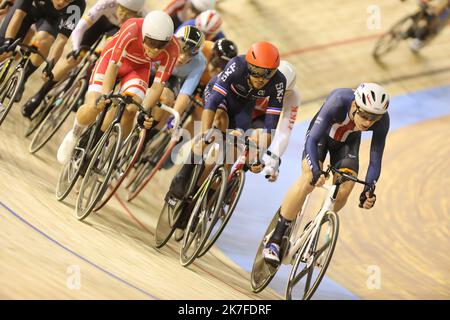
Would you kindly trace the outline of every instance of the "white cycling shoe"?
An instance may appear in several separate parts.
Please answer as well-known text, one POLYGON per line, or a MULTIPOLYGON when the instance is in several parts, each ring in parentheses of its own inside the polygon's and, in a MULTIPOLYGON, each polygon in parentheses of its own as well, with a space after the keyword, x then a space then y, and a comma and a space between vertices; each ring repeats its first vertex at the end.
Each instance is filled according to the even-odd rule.
POLYGON ((77 143, 77 139, 74 135, 72 130, 70 130, 66 135, 63 140, 58 150, 57 154, 57 158, 58 162, 64 165, 66 164, 70 161, 72 153, 77 143))
POLYGON ((278 266, 280 263, 279 252, 280 254, 280 247, 278 244, 269 242, 264 248, 262 252, 263 257, 265 261, 273 266, 278 266))

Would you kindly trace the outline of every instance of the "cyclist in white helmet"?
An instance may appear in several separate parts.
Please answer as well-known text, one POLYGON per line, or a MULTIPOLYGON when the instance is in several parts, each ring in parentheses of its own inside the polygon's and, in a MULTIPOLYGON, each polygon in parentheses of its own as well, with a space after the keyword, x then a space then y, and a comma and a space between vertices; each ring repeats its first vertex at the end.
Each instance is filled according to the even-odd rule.
POLYGON ((202 12, 207 10, 211 10, 215 8, 216 0, 173 0, 165 7, 164 11, 170 15, 174 23, 175 29, 178 29, 180 25, 184 22, 196 17, 202 12))
MULTIPOLYGON (((58 151, 57 159, 60 163, 65 164, 70 160, 71 154, 79 138, 86 127, 94 121, 107 102, 106 96, 113 90, 117 78, 121 78, 119 92, 130 95, 140 104, 143 100, 143 105, 148 109, 153 108, 159 100, 165 84, 171 73, 179 55, 180 49, 177 39, 173 37, 174 28, 171 18, 165 12, 156 10, 149 13, 143 18, 132 18, 127 20, 113 38, 107 42, 91 76, 85 104, 78 109, 73 129, 66 135, 58 151), (147 91, 152 63, 157 65, 156 77, 147 93, 147 91)), ((132 128, 137 110, 135 105, 128 105, 121 119, 124 136, 128 135, 132 128)), ((144 114, 139 114, 138 119, 139 124, 149 129, 155 124, 152 120, 144 114)), ((114 110, 110 110, 105 119, 106 124, 114 118, 114 110)), ((155 120, 159 119, 160 115, 155 114, 155 120)))
MULTIPOLYGON (((279 219, 274 231, 263 251, 264 259, 269 263, 277 266, 280 262, 279 253, 281 240, 285 232, 300 211, 307 196, 314 188, 322 186, 326 179, 323 173, 323 163, 329 151, 330 155, 330 164, 336 168, 357 176, 359 169, 359 149, 362 131, 373 131, 370 153, 370 161, 365 180, 372 185, 378 180, 381 172, 381 165, 385 142, 390 123, 388 109, 390 98, 386 90, 378 84, 372 83, 362 83, 355 91, 349 88, 337 89, 331 92, 318 112, 311 121, 306 137, 302 165, 302 174, 289 189, 282 202, 279 219)), ((354 186, 354 182, 347 181, 341 185, 334 208, 337 212, 343 208, 354 186)), ((366 185, 359 198, 366 210, 374 206, 376 199, 375 193, 371 196, 366 185)))
POLYGON ((180 28, 184 26, 189 25, 195 26, 201 31, 205 34, 206 40, 211 41, 216 41, 225 38, 225 34, 222 31, 222 19, 220 15, 217 11, 213 10, 208 10, 203 12, 195 18, 187 21, 182 24, 180 28))
MULTIPOLYGON (((281 60, 278 69, 286 78, 286 89, 283 101, 283 108, 277 126, 274 137, 270 145, 269 150, 270 151, 263 156, 263 161, 265 165, 264 169, 264 173, 268 180, 272 182, 276 181, 278 177, 279 171, 280 160, 287 148, 292 130, 297 116, 298 109, 300 105, 300 94, 299 90, 296 86, 296 71, 294 66, 285 60, 281 60)), ((268 98, 258 100, 253 113, 252 128, 263 128, 264 126, 266 113, 268 105, 268 98)))
POLYGON ((92 46, 103 34, 112 35, 117 32, 122 24, 130 18, 141 17, 141 12, 146 0, 98 0, 80 20, 71 35, 72 51, 68 56, 59 60, 52 71, 54 77, 44 83, 37 93, 28 100, 22 109, 22 115, 27 118, 30 118, 45 96, 53 87, 59 81, 75 67, 81 59, 79 50, 81 46, 92 46))

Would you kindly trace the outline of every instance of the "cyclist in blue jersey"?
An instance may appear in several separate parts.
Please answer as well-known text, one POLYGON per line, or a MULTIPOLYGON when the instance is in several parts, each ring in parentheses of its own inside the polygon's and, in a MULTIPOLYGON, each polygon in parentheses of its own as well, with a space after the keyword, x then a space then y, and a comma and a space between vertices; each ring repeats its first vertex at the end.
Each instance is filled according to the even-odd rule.
MULTIPOLYGON (((386 90, 377 84, 373 83, 362 83, 355 91, 349 88, 336 89, 328 96, 321 108, 311 121, 306 137, 302 163, 302 174, 289 189, 282 202, 279 219, 275 228, 263 251, 264 260, 273 265, 278 265, 280 262, 279 253, 281 241, 285 232, 300 211, 307 196, 314 188, 322 186, 326 179, 322 170, 323 163, 328 152, 330 153, 330 162, 332 166, 350 173, 356 177, 359 170, 359 149, 362 131, 373 131, 372 136, 369 167, 366 175, 366 181, 374 184, 379 178, 381 171, 381 164, 385 142, 390 123, 388 109, 390 98, 386 90)), ((343 208, 354 186, 354 182, 346 181, 341 187, 338 194, 334 209, 338 211, 343 208)), ((360 196, 364 209, 370 209, 375 205, 376 195, 371 196, 368 192, 369 187, 366 186, 360 196)))
POLYGON ((221 31, 222 23, 222 19, 220 15, 217 11, 213 10, 208 10, 203 12, 195 18, 187 21, 182 24, 180 28, 187 25, 195 26, 201 31, 205 34, 206 40, 215 42, 220 39, 225 38, 225 34, 221 31))
MULTIPOLYGON (((202 133, 206 132, 214 126, 224 132, 228 129, 236 129, 247 130, 251 128, 252 114, 257 98, 269 97, 269 105, 266 112, 264 131, 260 138, 270 144, 271 134, 276 128, 281 113, 286 84, 286 78, 278 69, 280 62, 280 56, 277 48, 269 42, 257 42, 251 46, 246 55, 240 55, 230 60, 223 71, 211 79, 204 91, 205 108, 202 113, 202 133)), ((192 163, 185 163, 172 182, 169 193, 176 199, 180 199, 183 195, 185 185, 194 167, 192 163)), ((207 143, 202 139, 199 143, 199 149, 203 151, 207 143)), ((263 170, 261 166, 252 168, 253 173, 263 170)))

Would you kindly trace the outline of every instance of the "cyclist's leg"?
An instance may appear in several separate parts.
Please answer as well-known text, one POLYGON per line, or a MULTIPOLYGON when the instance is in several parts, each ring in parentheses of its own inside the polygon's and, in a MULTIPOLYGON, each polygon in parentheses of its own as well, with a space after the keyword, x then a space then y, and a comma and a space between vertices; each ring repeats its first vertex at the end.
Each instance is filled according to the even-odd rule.
MULTIPOLYGON (((330 159, 331 165, 338 169, 345 171, 356 177, 358 173, 359 169, 359 149, 361 138, 361 132, 355 132, 350 135, 347 140, 343 146, 336 150, 330 150, 330 159)), ((351 181, 346 181, 341 185, 335 202, 334 209, 337 212, 342 209, 345 205, 350 194, 353 189, 355 183, 351 181)), ((335 182, 337 178, 336 174, 333 178, 333 182, 335 182)))

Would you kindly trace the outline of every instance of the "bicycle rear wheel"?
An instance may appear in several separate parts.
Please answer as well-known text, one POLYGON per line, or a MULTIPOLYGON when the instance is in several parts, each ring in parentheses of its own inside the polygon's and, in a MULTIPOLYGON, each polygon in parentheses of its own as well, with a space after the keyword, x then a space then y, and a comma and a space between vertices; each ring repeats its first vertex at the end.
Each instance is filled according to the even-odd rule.
POLYGON ((41 122, 35 134, 34 135, 29 147, 29 152, 33 154, 40 150, 55 134, 59 129, 79 102, 84 96, 87 90, 88 84, 86 79, 82 79, 77 82, 63 95, 54 100, 49 107, 49 109, 45 117, 41 122))
POLYGON ((339 227, 339 222, 338 217, 332 210, 325 213, 316 234, 311 233, 302 245, 298 253, 296 254, 294 263, 291 271, 286 289, 286 300, 297 299, 310 300, 317 289, 322 279, 325 274, 330 262, 337 242, 339 227), (312 241, 309 252, 306 252, 307 248, 307 244, 312 241))
POLYGON ((106 191, 112 173, 115 167, 122 143, 122 131, 120 123, 116 123, 103 135, 100 141, 95 148, 81 186, 77 201, 75 210, 77 219, 84 220, 93 210, 106 191))
POLYGON ((206 242, 203 248, 200 252, 197 257, 198 258, 202 257, 214 244, 221 234, 228 222, 231 217, 238 202, 245 182, 245 172, 242 170, 238 170, 233 176, 231 180, 227 185, 226 190, 226 194, 222 205, 220 209, 219 214, 214 222, 213 220, 214 225, 209 238, 206 242))
POLYGON ((206 188, 202 190, 201 195, 197 198, 188 223, 186 227, 181 249, 180 254, 180 261, 183 266, 188 266, 197 258, 199 253, 206 243, 218 219, 219 213, 221 210, 226 191, 227 179, 227 169, 223 166, 218 166, 209 176, 209 182, 206 188))

